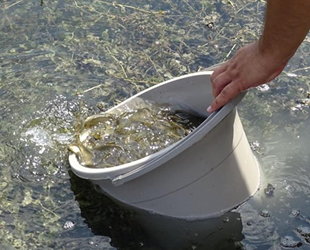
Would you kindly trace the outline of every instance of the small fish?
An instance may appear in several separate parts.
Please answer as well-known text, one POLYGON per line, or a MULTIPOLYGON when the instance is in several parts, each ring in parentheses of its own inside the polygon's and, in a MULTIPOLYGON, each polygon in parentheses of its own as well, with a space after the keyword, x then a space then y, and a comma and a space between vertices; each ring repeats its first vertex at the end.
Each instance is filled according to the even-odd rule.
POLYGON ((162 104, 157 104, 140 99, 130 105, 123 107, 113 112, 95 115, 88 117, 84 122, 81 130, 77 137, 77 143, 70 145, 69 150, 77 155, 82 165, 93 167, 109 167, 116 166, 136 160, 152 154, 180 140, 189 134, 204 121, 205 118, 192 111, 189 107, 185 110, 181 110, 179 106, 169 106, 162 104))
POLYGON ((87 118, 86 119, 83 124, 83 128, 85 129, 93 127, 99 125, 100 123, 103 124, 107 122, 107 121, 111 121, 115 120, 115 116, 113 114, 109 114, 107 113, 105 114, 100 114, 91 116, 87 118))
POLYGON ((264 189, 264 193, 265 193, 267 197, 273 197, 275 188, 272 184, 268 183, 267 187, 264 189))
POLYGON ((121 150, 124 150, 124 148, 120 146, 118 146, 114 144, 115 145, 111 144, 112 145, 107 144, 106 145, 102 145, 96 146, 95 145, 94 150, 105 151, 103 150, 108 150, 114 148, 121 150))
POLYGON ((75 143, 68 146, 68 150, 75 154, 79 156, 80 159, 82 164, 86 166, 93 167, 94 165, 94 155, 92 151, 91 151, 81 143, 75 143))

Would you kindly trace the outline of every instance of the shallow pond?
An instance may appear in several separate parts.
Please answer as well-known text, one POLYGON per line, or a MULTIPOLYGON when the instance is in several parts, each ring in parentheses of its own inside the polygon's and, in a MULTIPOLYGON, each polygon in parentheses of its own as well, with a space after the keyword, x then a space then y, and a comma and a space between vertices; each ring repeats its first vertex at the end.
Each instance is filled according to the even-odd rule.
MULTIPOLYGON (((65 1, 61 0, 2 0, 0 4, 0 239, 0 249, 161 249, 135 215, 99 193, 89 183, 73 175, 67 161, 67 144, 72 143, 76 129, 84 118, 107 109, 141 90, 172 77, 199 70, 228 59, 240 47, 258 38, 263 18, 264 1, 235 0, 161 0, 157 1, 141 0, 94 1, 84 0, 65 1)), ((310 41, 308 36, 284 72, 270 84, 249 91, 239 106, 239 113, 252 148, 260 163, 263 176, 260 191, 250 200, 223 219, 234 229, 234 222, 239 221, 229 241, 215 242, 216 249, 279 249, 286 247, 310 248, 310 212, 308 208, 310 200, 309 119, 309 80, 308 76, 310 41)), ((192 244, 191 249, 207 249, 209 238, 207 234, 203 239, 205 246, 192 244)), ((188 248, 186 243, 179 248, 188 248)))

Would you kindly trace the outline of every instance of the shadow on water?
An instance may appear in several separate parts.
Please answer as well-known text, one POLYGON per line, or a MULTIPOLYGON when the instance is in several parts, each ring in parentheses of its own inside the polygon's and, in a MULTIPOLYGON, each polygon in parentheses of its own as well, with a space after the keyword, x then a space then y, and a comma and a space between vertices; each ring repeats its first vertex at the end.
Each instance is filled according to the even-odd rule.
POLYGON ((151 214, 147 212, 123 206, 100 192, 91 182, 81 179, 70 172, 70 180, 72 189, 79 204, 81 210, 81 214, 88 226, 95 235, 101 235, 111 237, 111 245, 121 250, 142 249, 195 249, 222 250, 243 249, 241 241, 244 237, 242 233, 242 221, 239 213, 235 212, 226 213, 218 218, 211 218, 206 220, 192 221, 188 221, 151 214))

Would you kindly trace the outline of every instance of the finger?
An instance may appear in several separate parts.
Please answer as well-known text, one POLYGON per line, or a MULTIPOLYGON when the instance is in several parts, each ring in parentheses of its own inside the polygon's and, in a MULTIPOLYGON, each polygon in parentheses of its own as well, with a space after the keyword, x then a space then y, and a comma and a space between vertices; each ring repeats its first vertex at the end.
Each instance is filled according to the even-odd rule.
POLYGON ((216 97, 218 96, 225 87, 225 86, 229 84, 232 80, 229 74, 228 75, 226 70, 225 72, 222 73, 215 78, 212 83, 212 88, 213 96, 216 97))
POLYGON ((210 80, 211 78, 211 82, 213 82, 214 79, 220 74, 226 71, 227 69, 227 63, 224 63, 224 64, 216 68, 212 74, 210 80))
POLYGON ((216 110, 217 110, 228 103, 229 101, 238 95, 241 91, 238 87, 238 85, 232 82, 226 86, 214 100, 210 106, 207 110, 210 114, 211 113, 216 110))

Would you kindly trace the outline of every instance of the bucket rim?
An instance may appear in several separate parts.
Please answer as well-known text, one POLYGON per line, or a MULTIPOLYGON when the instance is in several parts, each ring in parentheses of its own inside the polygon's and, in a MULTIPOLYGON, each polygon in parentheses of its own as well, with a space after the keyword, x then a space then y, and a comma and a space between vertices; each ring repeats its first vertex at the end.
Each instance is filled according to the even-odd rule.
MULTIPOLYGON (((212 118, 208 116, 212 119, 207 119, 201 124, 191 133, 187 136, 167 147, 155 153, 137 160, 124 164, 106 168, 91 168, 83 166, 79 163, 77 156, 73 153, 69 153, 69 163, 73 172, 78 176, 84 179, 98 180, 107 179, 112 180, 114 185, 120 185, 127 181, 140 176, 150 171, 172 158, 171 156, 176 155, 174 148, 178 147, 179 149, 178 154, 190 146, 184 145, 183 141, 188 141, 189 137, 202 137, 209 132, 229 114, 243 98, 246 92, 242 92, 219 110, 212 113, 212 118), (168 156, 170 153, 170 158, 162 159, 164 155, 168 156), (146 167, 153 164, 152 168, 145 169, 146 167), (128 178, 129 173, 130 177, 128 178)), ((138 97, 146 92, 152 91, 154 89, 166 84, 183 79, 199 76, 211 76, 214 71, 208 70, 201 71, 184 75, 170 79, 155 85, 140 92, 108 110, 105 112, 112 112, 121 106, 129 102, 133 99, 138 97)), ((197 141, 197 138, 196 139, 191 145, 197 141)))

